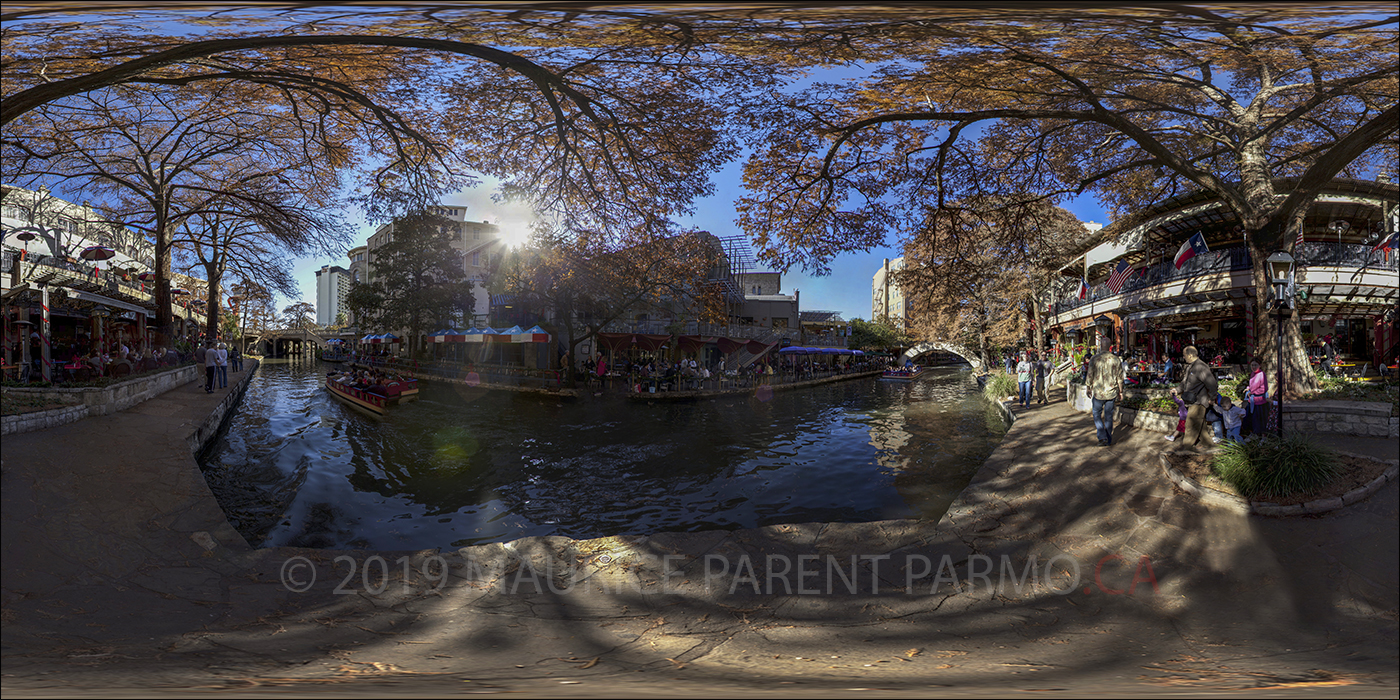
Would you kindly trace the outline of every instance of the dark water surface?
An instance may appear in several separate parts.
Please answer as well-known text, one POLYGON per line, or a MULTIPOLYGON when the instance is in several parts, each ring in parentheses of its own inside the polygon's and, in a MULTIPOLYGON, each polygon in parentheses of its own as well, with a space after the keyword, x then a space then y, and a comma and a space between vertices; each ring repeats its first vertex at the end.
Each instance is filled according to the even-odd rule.
POLYGON ((329 395, 321 384, 328 365, 317 360, 264 360, 223 436, 206 452, 202 470, 233 524, 254 546, 390 549, 453 548, 535 535, 561 535, 582 539, 609 535, 743 528, 795 522, 841 522, 940 517, 1008 429, 1000 413, 980 397, 966 369, 935 369, 913 384, 861 379, 775 393, 765 402, 751 396, 693 402, 636 402, 615 398, 563 400, 425 381, 419 400, 394 407, 382 419, 350 407, 329 395))

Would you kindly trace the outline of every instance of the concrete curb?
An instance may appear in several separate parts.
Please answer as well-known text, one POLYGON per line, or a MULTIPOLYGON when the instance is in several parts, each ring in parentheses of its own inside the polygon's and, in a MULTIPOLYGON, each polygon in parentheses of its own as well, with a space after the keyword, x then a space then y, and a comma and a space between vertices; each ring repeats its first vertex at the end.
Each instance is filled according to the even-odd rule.
MULTIPOLYGON (((1265 501, 1251 500, 1207 487, 1171 466, 1168 459, 1169 451, 1158 454, 1158 459, 1166 476, 1183 491, 1196 497, 1204 504, 1238 513, 1280 517, 1299 515, 1313 515, 1331 512, 1362 501, 1375 493, 1386 483, 1396 479, 1400 471, 1400 462, 1391 459, 1386 470, 1367 484, 1337 497, 1313 500, 1300 504, 1282 505, 1265 501)), ((1341 455, 1357 458, 1374 459, 1368 456, 1342 451, 1337 452, 1341 455)))
POLYGON ((243 375, 236 379, 229 392, 214 408, 187 438, 191 455, 197 458, 204 449, 210 445, 231 416, 232 410, 241 400, 249 385, 253 375, 260 364, 257 360, 245 360, 243 375))

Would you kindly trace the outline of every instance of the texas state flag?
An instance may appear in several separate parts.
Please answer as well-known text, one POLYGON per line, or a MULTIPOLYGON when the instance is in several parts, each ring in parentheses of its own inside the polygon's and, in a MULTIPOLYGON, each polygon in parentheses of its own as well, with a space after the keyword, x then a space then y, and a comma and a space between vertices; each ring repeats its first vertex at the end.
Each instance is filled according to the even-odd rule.
POLYGON ((1176 254, 1174 262, 1176 269, 1180 269, 1186 262, 1197 255, 1210 252, 1205 242, 1202 234, 1198 232, 1187 240, 1180 248, 1176 254))
POLYGON ((1081 278, 1081 284, 1076 295, 1079 300, 1086 300, 1090 289, 1085 279, 1081 278))

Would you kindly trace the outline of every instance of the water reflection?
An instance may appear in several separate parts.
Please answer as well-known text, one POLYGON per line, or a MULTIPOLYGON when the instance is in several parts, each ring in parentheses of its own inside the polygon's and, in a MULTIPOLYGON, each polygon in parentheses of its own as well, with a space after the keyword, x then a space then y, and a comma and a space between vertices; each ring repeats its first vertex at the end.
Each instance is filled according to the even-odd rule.
POLYGON ((332 398, 319 386, 326 366, 314 361, 266 360, 225 435, 213 446, 204 464, 205 475, 233 523, 253 544, 394 549, 453 547, 549 534, 580 538, 665 531, 749 527, 788 522, 845 522, 910 517, 938 518, 1005 433, 1003 418, 978 396, 965 370, 938 370, 911 384, 859 380, 774 394, 768 402, 746 397, 687 403, 638 403, 611 399, 567 401, 429 382, 418 401, 395 407, 383 418, 365 414, 332 398))

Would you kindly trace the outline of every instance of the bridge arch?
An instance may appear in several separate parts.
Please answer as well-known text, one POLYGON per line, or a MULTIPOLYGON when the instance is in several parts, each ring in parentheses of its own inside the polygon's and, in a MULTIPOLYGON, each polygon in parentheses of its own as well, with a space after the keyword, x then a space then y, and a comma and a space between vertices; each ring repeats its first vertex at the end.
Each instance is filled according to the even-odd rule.
POLYGON ((958 344, 939 341, 924 341, 907 350, 902 359, 912 361, 929 352, 937 350, 954 354, 964 359, 977 371, 983 371, 982 363, 976 354, 958 344))

